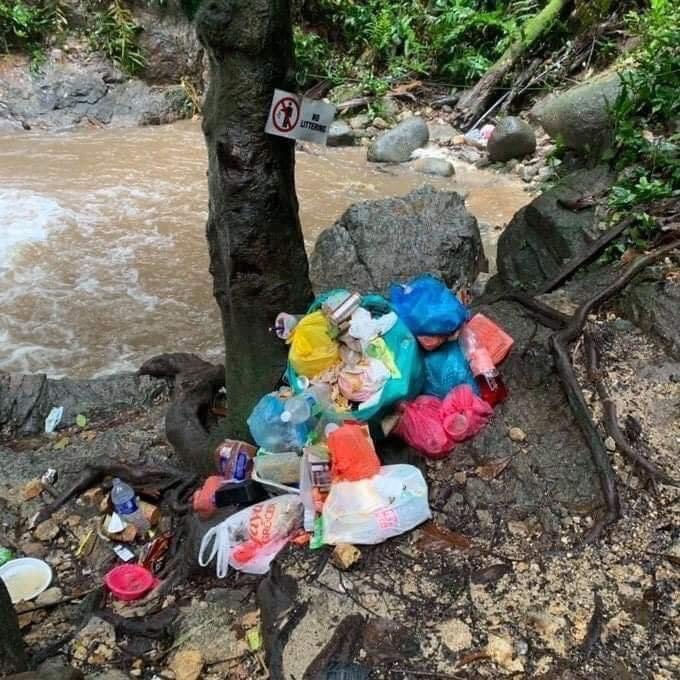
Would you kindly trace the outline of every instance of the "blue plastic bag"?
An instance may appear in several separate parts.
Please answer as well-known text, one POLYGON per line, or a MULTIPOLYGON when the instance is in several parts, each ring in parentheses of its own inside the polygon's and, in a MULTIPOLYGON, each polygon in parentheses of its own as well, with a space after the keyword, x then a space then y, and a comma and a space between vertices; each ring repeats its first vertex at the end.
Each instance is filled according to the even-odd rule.
POLYGON ((280 419, 284 409, 284 400, 274 391, 261 398, 254 408, 247 421, 252 437, 259 447, 274 453, 294 451, 301 449, 306 443, 310 429, 307 423, 297 425, 290 422, 285 422, 280 419))
POLYGON ((414 335, 447 335, 452 333, 468 320, 469 312, 452 291, 440 280, 428 274, 424 274, 415 278, 407 284, 392 284, 390 288, 390 299, 397 313, 414 335))
MULTIPOLYGON (((383 336, 385 343, 394 356, 394 362, 399 372, 399 377, 392 377, 385 384, 379 402, 369 407, 345 413, 337 412, 325 415, 341 420, 350 419, 365 422, 377 422, 392 409, 397 402, 404 400, 410 400, 420 394, 424 378, 422 352, 416 339, 402 320, 398 319, 394 326, 383 336)), ((361 306, 367 309, 375 316, 386 314, 395 310, 386 299, 378 295, 366 295, 361 298, 361 306)), ((300 383, 297 373, 289 361, 286 377, 295 392, 301 392, 300 383)), ((308 311, 312 312, 321 309, 322 303, 338 291, 329 291, 316 299, 308 311)))
POLYGON ((425 353, 424 359, 425 371, 425 384, 423 390, 424 394, 432 395, 443 399, 452 389, 461 384, 466 383, 470 385, 474 392, 478 394, 478 386, 458 342, 447 342, 435 351, 425 353))

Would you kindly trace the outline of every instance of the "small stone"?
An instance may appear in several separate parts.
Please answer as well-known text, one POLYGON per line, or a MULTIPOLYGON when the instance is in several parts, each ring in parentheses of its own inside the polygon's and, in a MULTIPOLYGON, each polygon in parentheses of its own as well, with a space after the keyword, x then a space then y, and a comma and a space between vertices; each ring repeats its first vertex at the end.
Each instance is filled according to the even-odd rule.
POLYGON ((412 111, 408 109, 406 109, 397 115, 397 120, 401 122, 410 118, 414 115, 412 111))
POLYGON ((462 471, 454 473, 453 477, 455 482, 460 485, 465 485, 467 476, 465 471, 462 471))
POLYGON ((38 596, 36 600, 36 604, 42 606, 47 606, 56 604, 63 599, 63 595, 62 590, 58 587, 53 587, 46 590, 38 596))
POLYGON ((379 130, 383 130, 388 128, 390 127, 389 123, 382 118, 381 117, 377 117, 372 120, 372 125, 379 130))
POLYGON ((525 442, 527 438, 526 434, 521 428, 517 427, 512 427, 509 431, 509 436, 512 441, 517 442, 525 442))
POLYGON ((52 519, 48 519, 38 525, 34 531, 34 535, 36 539, 42 542, 46 542, 55 538, 59 533, 60 529, 52 519))
POLYGON ((21 544, 20 551, 23 555, 40 559, 44 558, 47 554, 48 548, 41 543, 36 541, 32 541, 21 544))
POLYGON ((82 519, 79 515, 75 514, 71 514, 64 520, 64 524, 69 527, 76 527, 81 523, 82 519))
POLYGON ((451 619, 442 623, 439 627, 439 634, 445 646, 453 653, 457 653, 469 648, 472 646, 472 634, 468 625, 458 619, 451 619))
POLYGON ((358 114, 349 119, 349 124, 351 128, 355 129, 359 129, 367 127, 371 122, 371 117, 367 114, 358 114))
POLYGON ((514 536, 529 536, 530 532, 529 528, 525 522, 513 520, 509 520, 507 523, 507 527, 510 534, 514 536))
POLYGON ((362 558, 360 550, 353 545, 340 543, 336 546, 331 556, 331 561, 338 569, 347 570, 362 558))
POLYGON ((176 680, 199 680, 204 664, 204 659, 202 653, 196 649, 185 649, 176 653, 169 667, 174 672, 176 680))
POLYGON ((608 436, 605 440, 605 446, 608 451, 612 452, 616 451, 616 444, 614 439, 610 436, 608 436))
POLYGON ((445 159, 432 157, 426 157, 415 160, 414 168, 418 171, 424 174, 446 177, 452 176, 455 172, 453 164, 449 161, 445 159))
POLYGON ((519 164, 520 164, 518 160, 513 158, 506 162, 506 168, 510 171, 514 170, 519 164))
POLYGON ((22 495, 25 501, 31 500, 39 496, 43 492, 44 488, 42 482, 37 478, 31 480, 25 484, 22 490, 22 495))
POLYGON ((95 487, 89 489, 83 493, 80 497, 84 504, 93 507, 99 507, 104 497, 104 491, 99 487, 95 487))
POLYGON ((488 637, 488 642, 485 650, 488 657, 495 663, 506 670, 515 673, 519 673, 523 672, 524 668, 523 662, 518 658, 513 658, 513 653, 514 649, 512 643, 505 638, 490 633, 488 637))

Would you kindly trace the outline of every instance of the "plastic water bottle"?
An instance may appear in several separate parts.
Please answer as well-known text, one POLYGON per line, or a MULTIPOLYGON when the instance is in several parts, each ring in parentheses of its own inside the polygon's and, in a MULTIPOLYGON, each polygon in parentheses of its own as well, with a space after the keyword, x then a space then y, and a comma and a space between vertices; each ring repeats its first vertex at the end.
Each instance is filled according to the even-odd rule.
POLYGON ((118 478, 113 479, 113 485, 111 493, 111 499, 117 513, 126 523, 135 525, 143 534, 149 529, 150 525, 138 505, 136 494, 130 486, 118 478))
POLYGON ((481 398, 493 407, 504 400, 507 396, 507 389, 486 348, 482 346, 474 332, 469 327, 464 327, 459 336, 459 344, 469 364, 480 391, 481 398))
POLYGON ((329 402, 329 388, 319 385, 315 385, 310 387, 300 394, 286 400, 281 417, 282 422, 297 425, 308 423, 312 418, 321 414, 329 402))

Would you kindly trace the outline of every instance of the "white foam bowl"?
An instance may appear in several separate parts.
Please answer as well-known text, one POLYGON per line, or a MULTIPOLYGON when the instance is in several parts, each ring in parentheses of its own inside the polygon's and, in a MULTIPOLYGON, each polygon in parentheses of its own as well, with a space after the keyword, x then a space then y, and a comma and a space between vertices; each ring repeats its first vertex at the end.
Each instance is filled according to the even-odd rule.
POLYGON ((52 568, 45 562, 35 558, 19 558, 10 561, 0 568, 0 576, 8 590, 12 603, 16 603, 33 599, 48 588, 52 580, 52 568))

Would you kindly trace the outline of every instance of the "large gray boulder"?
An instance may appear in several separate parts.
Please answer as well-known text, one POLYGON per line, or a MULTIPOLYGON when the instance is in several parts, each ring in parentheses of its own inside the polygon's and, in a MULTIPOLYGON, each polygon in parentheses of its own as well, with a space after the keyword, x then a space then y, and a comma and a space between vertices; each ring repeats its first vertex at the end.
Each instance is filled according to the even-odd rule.
POLYGON ((504 162, 514 158, 521 158, 534 152, 536 148, 536 139, 534 131, 530 125, 518 117, 511 116, 501 119, 498 123, 488 141, 487 148, 489 159, 494 162, 504 162))
POLYGON ((352 146, 355 142, 355 138, 351 126, 346 122, 342 120, 335 120, 330 126, 327 141, 327 146, 352 146))
POLYGON ((576 211, 566 207, 575 199, 604 191, 612 184, 614 177, 606 166, 600 166, 593 169, 575 172, 535 199, 527 206, 518 211, 499 238, 497 254, 497 265, 500 278, 505 285, 533 290, 558 272, 565 261, 581 253, 599 236, 598 223, 594 207, 576 211))
POLYGON ((415 160, 414 167, 420 173, 431 175, 445 177, 450 177, 455 173, 455 169, 452 163, 446 159, 434 157, 426 157, 415 160))
POLYGON ((529 113, 530 119, 540 124, 553 139, 561 139, 567 147, 580 151, 588 149, 595 150, 608 146, 611 138, 612 124, 609 110, 617 98, 621 89, 620 76, 615 72, 609 72, 557 95, 551 95, 537 103, 529 113))
POLYGON ((361 202, 350 207, 333 226, 319 236, 310 259, 310 277, 316 292, 338 287, 352 288, 362 291, 385 292, 390 283, 404 281, 420 273, 428 272, 440 277, 449 285, 472 283, 486 264, 477 219, 466 210, 463 198, 455 192, 438 191, 430 186, 424 186, 403 197, 361 202))
POLYGON ((429 138, 429 133, 427 125, 421 117, 412 117, 403 121, 394 128, 382 134, 374 140, 368 148, 367 157, 370 162, 403 162, 409 160, 413 151, 426 145, 429 138))

